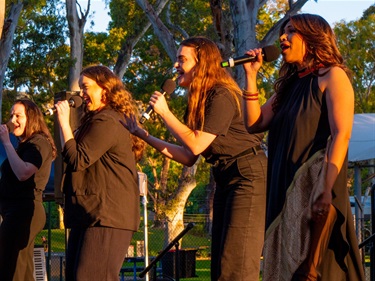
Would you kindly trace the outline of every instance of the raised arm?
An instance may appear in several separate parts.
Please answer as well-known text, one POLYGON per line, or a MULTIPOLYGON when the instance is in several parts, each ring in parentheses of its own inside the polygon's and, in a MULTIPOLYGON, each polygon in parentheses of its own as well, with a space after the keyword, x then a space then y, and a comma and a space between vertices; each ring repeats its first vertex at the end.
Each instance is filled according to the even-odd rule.
POLYGON ((256 81, 258 71, 263 63, 263 58, 261 54, 262 49, 254 49, 245 53, 249 55, 258 57, 256 61, 247 63, 243 65, 245 72, 245 85, 243 93, 243 111, 245 127, 249 133, 257 133, 262 132, 267 130, 270 123, 273 117, 272 104, 275 96, 274 95, 262 106, 260 106, 258 96, 259 94, 256 81))
POLYGON ((160 116, 164 122, 168 129, 179 142, 184 146, 190 150, 193 154, 197 156, 203 152, 214 140, 217 136, 209 133, 191 129, 187 126, 180 122, 173 114, 169 109, 164 96, 159 92, 155 92, 150 99, 150 103, 154 109, 160 116))
POLYGON ((3 143, 8 160, 13 171, 19 181, 24 181, 26 180, 36 173, 38 169, 36 166, 31 163, 23 161, 19 156, 16 151, 11 142, 9 137, 9 133, 7 128, 6 125, 0 125, 0 141, 3 143))

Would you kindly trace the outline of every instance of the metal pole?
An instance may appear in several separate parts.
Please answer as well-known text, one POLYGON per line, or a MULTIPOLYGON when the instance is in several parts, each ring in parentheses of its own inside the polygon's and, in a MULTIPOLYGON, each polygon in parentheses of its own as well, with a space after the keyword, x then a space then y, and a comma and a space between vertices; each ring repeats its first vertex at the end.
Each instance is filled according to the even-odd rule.
POLYGON ((47 240, 48 247, 47 264, 47 276, 48 280, 51 280, 51 238, 51 202, 49 201, 47 202, 48 208, 48 233, 47 237, 48 241, 47 240))
MULTIPOLYGON (((142 197, 143 210, 144 224, 144 260, 145 268, 147 268, 149 264, 148 247, 148 224, 147 203, 147 177, 146 173, 138 172, 138 183, 140 192, 140 196, 142 197)), ((145 276, 145 281, 149 281, 149 276, 148 271, 145 276)))
POLYGON ((360 244, 363 240, 362 235, 363 212, 362 201, 361 180, 360 173, 360 169, 358 165, 354 165, 354 196, 356 200, 355 201, 355 217, 356 225, 355 223, 356 228, 356 232, 357 238, 360 244), (358 206, 358 204, 359 203, 362 205, 358 206))
MULTIPOLYGON (((146 193, 142 198, 143 205, 144 211, 144 248, 145 264, 145 268, 147 267, 149 263, 148 248, 148 228, 147 209, 147 200, 146 193)), ((145 278, 146 281, 149 281, 149 275, 150 274, 146 273, 145 278)))
MULTIPOLYGON (((375 259, 374 242, 372 241, 370 245, 370 279, 371 281, 375 281, 375 259)), ((374 195, 375 185, 374 183, 371 188, 371 220, 372 232, 370 233, 374 234, 375 232, 375 199, 374 195)))

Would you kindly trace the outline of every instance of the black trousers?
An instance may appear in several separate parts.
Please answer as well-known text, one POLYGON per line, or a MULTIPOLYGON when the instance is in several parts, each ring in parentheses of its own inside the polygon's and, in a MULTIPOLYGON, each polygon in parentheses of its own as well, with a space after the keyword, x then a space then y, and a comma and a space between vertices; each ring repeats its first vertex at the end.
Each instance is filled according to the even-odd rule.
POLYGON ((213 206, 213 216, 211 262, 211 281, 259 281, 260 261, 264 241, 265 221, 266 188, 267 158, 262 150, 258 154, 246 155, 239 158, 230 164, 214 168, 214 174, 216 183, 216 187, 213 206))
POLYGON ((0 205, 0 209, 3 220, 0 229, 0 280, 3 281, 34 281, 34 267, 33 256, 34 244, 36 236, 43 228, 45 226, 46 218, 45 211, 42 202, 30 200, 22 200, 24 201, 2 202, 0 205))
POLYGON ((66 262, 66 281, 90 281, 94 280, 119 281, 119 273, 129 246, 133 235, 133 231, 127 230, 104 227, 90 227, 88 228, 72 228, 69 235, 66 262))

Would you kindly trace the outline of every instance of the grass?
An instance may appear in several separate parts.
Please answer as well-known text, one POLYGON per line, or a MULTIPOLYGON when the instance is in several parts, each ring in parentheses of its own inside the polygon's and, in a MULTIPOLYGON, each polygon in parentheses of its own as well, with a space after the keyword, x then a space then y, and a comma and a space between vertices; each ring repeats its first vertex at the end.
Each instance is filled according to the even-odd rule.
MULTIPOLYGON (((201 235, 197 235, 190 230, 183 238, 181 249, 193 248, 198 250, 196 254, 196 265, 195 272, 198 277, 188 278, 179 278, 183 281, 210 281, 210 262, 209 255, 210 239, 201 235)), ((150 228, 148 232, 149 250, 149 256, 157 256, 160 251, 164 248, 164 229, 150 228)), ((65 252, 65 230, 53 229, 51 231, 51 252, 65 252)), ((137 241, 144 240, 144 234, 142 229, 134 234, 131 244, 136 248, 137 241)), ((42 236, 48 237, 48 230, 43 230, 37 237, 35 243, 37 245, 42 245, 42 236)), ((367 264, 370 262, 369 257, 367 253, 365 259, 367 264)), ((132 267, 133 263, 124 263, 124 266, 132 267)), ((126 273, 125 276, 133 276, 133 273, 126 273)), ((145 265, 139 262, 138 266, 143 266, 145 265)), ((260 281, 263 279, 260 276, 260 281)))
MULTIPOLYGON (((192 232, 184 235, 180 249, 197 249, 196 256, 196 263, 195 272, 197 277, 191 278, 179 278, 184 281, 201 281, 210 280, 210 261, 209 257, 210 239, 201 235, 197 235, 192 232)), ((149 256, 157 256, 164 248, 164 229, 152 228, 148 230, 148 240, 149 256)), ((65 231, 58 229, 51 229, 51 252, 65 252, 65 231)), ((144 233, 142 229, 135 233, 131 242, 135 250, 136 248, 137 241, 144 241, 144 233)), ((48 230, 43 230, 37 237, 35 243, 37 245, 42 245, 42 236, 45 236, 48 240, 48 230)), ((124 266, 132 267, 134 263, 124 263, 124 266)), ((133 273, 125 273, 125 276, 133 276, 133 273)), ((144 266, 144 264, 140 263, 136 266, 144 266)))

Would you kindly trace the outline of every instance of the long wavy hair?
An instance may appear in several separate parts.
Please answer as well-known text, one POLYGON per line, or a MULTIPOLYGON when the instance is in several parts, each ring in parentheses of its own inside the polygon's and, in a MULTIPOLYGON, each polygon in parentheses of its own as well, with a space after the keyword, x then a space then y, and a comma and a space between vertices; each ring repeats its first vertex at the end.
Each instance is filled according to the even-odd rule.
MULTIPOLYGON (((80 75, 91 79, 95 81, 101 88, 105 90, 102 99, 106 106, 111 108, 120 113, 125 115, 126 117, 130 117, 132 115, 137 115, 137 110, 132 95, 125 87, 123 83, 118 76, 117 76, 107 67, 100 65, 94 65, 83 69, 80 75)), ((131 134, 132 144, 132 150, 134 154, 136 161, 139 161, 142 157, 146 144, 143 140, 131 134)))
MULTIPOLYGON (((306 63, 308 70, 312 70, 315 75, 318 75, 319 68, 329 68, 335 66, 342 68, 347 74, 349 78, 351 78, 351 74, 348 68, 345 66, 343 58, 338 48, 335 35, 332 29, 326 20, 319 15, 309 14, 298 14, 291 17, 283 23, 279 31, 280 38, 284 33, 284 29, 288 22, 290 21, 296 31, 303 39, 305 43, 306 53, 304 60, 306 63)), ((297 79, 297 66, 293 64, 283 61, 279 73, 279 77, 274 86, 275 91, 277 94, 275 101, 273 105, 273 110, 276 111, 288 93, 288 89, 290 84, 297 79)), ((320 76, 324 76, 326 72, 320 74, 320 76)))
POLYGON ((239 95, 241 94, 241 90, 228 71, 220 66, 222 59, 220 51, 216 44, 212 41, 204 37, 199 36, 189 38, 181 42, 180 46, 190 47, 194 48, 197 60, 194 71, 193 80, 188 89, 188 105, 185 117, 185 121, 188 127, 194 130, 202 130, 205 119, 205 105, 210 91, 215 87, 223 87, 229 90, 230 93, 236 101, 239 112, 240 112, 240 108, 239 95))
POLYGON ((52 136, 46 124, 42 113, 38 106, 32 101, 29 99, 23 98, 15 101, 14 104, 21 104, 25 107, 26 122, 25 129, 21 139, 20 140, 21 143, 25 142, 36 134, 41 134, 47 139, 51 146, 52 150, 52 156, 54 160, 57 155, 57 150, 52 136))

